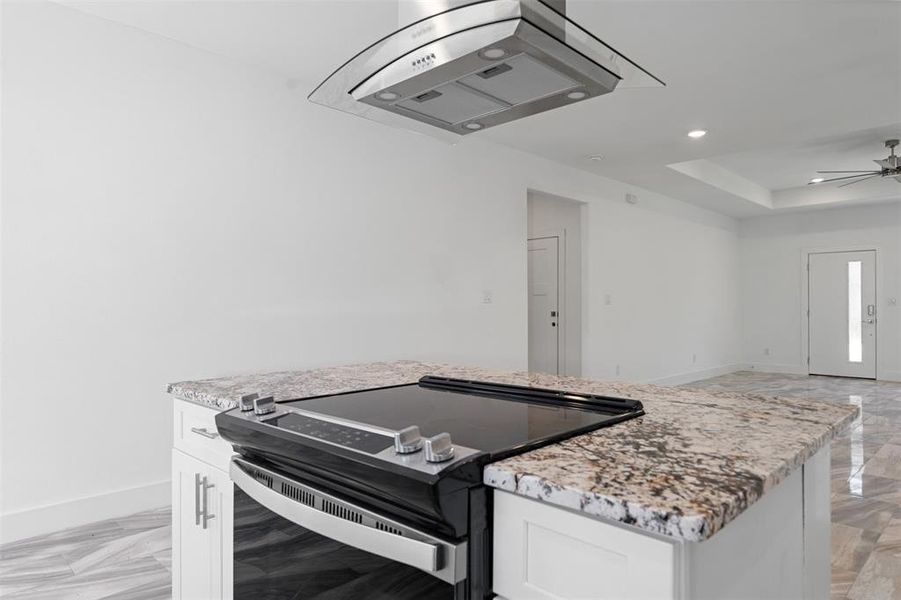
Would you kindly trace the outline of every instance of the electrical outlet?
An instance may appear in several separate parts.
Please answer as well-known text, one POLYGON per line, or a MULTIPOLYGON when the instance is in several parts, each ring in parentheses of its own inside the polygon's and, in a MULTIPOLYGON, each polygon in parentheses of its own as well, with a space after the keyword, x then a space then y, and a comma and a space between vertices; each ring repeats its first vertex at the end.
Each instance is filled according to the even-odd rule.
POLYGON ((692 364, 695 364, 697 361, 697 354, 693 353, 691 359, 692 364))
POLYGON ((493 294, 491 290, 484 290, 482 293, 482 303, 485 304, 492 304, 493 302, 493 294))
POLYGON ((617 364, 616 367, 615 372, 617 376, 619 376, 621 372, 621 368, 619 364, 617 364))
POLYGON ((766 356, 770 356, 770 348, 766 347, 768 348, 764 348, 763 354, 766 356))
POLYGON ((611 306, 612 304, 612 295, 608 293, 604 295, 604 305, 607 306, 611 306))

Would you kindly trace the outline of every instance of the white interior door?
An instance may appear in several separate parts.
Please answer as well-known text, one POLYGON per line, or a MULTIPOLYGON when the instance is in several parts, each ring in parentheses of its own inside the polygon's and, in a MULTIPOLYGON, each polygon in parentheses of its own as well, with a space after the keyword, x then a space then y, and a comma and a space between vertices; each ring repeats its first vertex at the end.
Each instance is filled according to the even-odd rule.
POLYGON ((808 255, 808 275, 809 373, 814 374, 869 378, 876 378, 876 251, 812 253, 808 255))
POLYGON ((553 374, 559 374, 559 272, 558 256, 559 252, 559 238, 555 236, 528 240, 528 341, 529 371, 553 374))

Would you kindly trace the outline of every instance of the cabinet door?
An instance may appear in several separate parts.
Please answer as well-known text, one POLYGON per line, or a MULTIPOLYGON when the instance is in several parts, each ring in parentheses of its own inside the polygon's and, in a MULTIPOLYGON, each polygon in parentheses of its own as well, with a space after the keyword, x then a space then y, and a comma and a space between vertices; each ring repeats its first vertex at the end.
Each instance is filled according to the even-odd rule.
POLYGON ((172 460, 173 510, 173 597, 177 600, 205 600, 232 597, 232 510, 233 496, 232 485, 227 474, 177 450, 173 450, 172 460))
POLYGON ((494 489, 493 591, 503 598, 514 600, 673 600, 676 596, 676 559, 674 544, 592 518, 494 489))

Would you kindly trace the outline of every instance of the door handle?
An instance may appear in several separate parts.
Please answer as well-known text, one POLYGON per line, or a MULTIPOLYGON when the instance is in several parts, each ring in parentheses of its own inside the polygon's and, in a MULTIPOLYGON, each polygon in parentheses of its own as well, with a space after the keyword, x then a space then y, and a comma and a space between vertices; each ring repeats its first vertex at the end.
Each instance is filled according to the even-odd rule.
POLYGON ((200 435, 209 439, 215 439, 219 437, 219 434, 216 432, 210 432, 205 428, 191 427, 190 430, 194 433, 200 435))
POLYGON ((202 514, 201 507, 201 502, 200 498, 201 494, 201 487, 202 483, 200 473, 195 473, 194 489, 195 507, 195 525, 200 526, 202 514))
POLYGON ((195 495, 195 525, 200 526, 204 529, 207 529, 207 522, 215 517, 215 515, 209 514, 208 505, 208 490, 216 486, 213 484, 209 484, 207 475, 202 477, 199 473, 195 473, 195 478, 194 489, 195 495))
POLYGON ((209 514, 208 501, 208 490, 214 488, 215 484, 209 484, 207 476, 204 476, 201 481, 202 489, 202 513, 201 517, 203 529, 207 529, 207 522, 215 517, 215 515, 209 514))

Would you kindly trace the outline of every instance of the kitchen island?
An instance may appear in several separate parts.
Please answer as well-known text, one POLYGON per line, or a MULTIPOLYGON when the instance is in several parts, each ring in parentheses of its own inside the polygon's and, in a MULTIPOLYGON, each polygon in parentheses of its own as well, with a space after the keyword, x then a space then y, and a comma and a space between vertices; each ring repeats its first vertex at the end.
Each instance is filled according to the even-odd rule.
MULTIPOLYGON (((495 591, 506 598, 821 598, 829 595, 829 442, 854 419, 857 409, 810 401, 507 372, 404 361, 203 380, 169 385, 169 393, 176 397, 176 448, 196 430, 215 435, 208 427, 189 427, 199 406, 179 411, 186 402, 221 410, 233 407, 241 396, 255 391, 285 400, 415 382, 426 374, 638 399, 645 405, 645 416, 488 465, 483 483, 495 489, 495 591)), ((218 586, 228 598, 228 556, 220 556, 224 567, 218 586)), ((180 553, 176 539, 174 564, 175 590, 184 589, 178 582, 180 553)), ((228 554, 228 530, 221 531, 220 547, 228 554)), ((220 514, 225 514, 228 500, 223 496, 220 514)))

